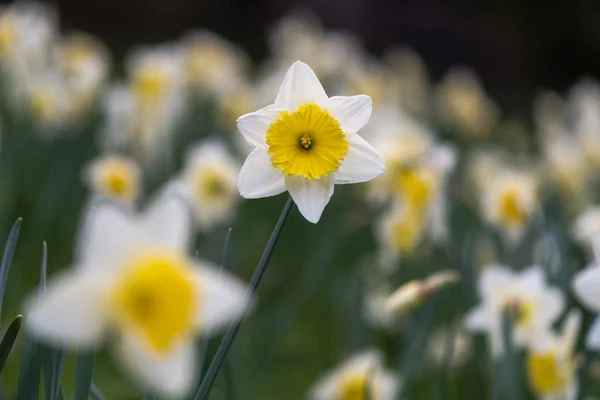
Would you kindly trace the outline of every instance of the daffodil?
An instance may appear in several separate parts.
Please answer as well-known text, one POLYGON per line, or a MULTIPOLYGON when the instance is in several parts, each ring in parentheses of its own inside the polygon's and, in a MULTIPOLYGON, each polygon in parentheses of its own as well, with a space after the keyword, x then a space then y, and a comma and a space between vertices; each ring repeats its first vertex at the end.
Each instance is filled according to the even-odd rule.
POLYGON ((427 228, 427 223, 426 216, 419 210, 413 207, 396 203, 392 208, 380 216, 379 222, 375 226, 377 238, 380 244, 380 251, 385 262, 393 263, 400 258, 411 255, 424 238, 427 228))
POLYGON ((239 168, 239 162, 228 151, 222 142, 210 141, 198 145, 189 152, 185 168, 178 184, 182 194, 191 201, 194 206, 194 211, 199 227, 204 230, 208 229, 217 223, 225 221, 230 218, 240 197, 236 187, 239 168))
POLYGON ((573 121, 573 132, 581 143, 586 159, 590 166, 596 170, 600 167, 600 84, 591 80, 584 80, 576 85, 572 90, 569 98, 568 103, 573 121))
POLYGON ((577 215, 572 224, 572 232, 575 239, 581 243, 586 245, 590 248, 593 248, 595 241, 600 235, 600 206, 590 206, 577 215))
POLYGON ((140 191, 140 169, 135 161, 125 157, 116 155, 108 155, 99 158, 91 162, 84 172, 84 179, 94 194, 101 197, 115 198, 123 202, 124 204, 131 205, 136 201, 140 191))
POLYGON ((493 355, 497 357, 503 352, 502 327, 503 314, 507 312, 513 317, 513 342, 518 346, 522 346, 532 343, 541 334, 548 331, 553 323, 562 313, 564 306, 564 296, 559 290, 546 284, 544 271, 539 267, 530 267, 519 273, 515 273, 505 266, 493 265, 483 269, 479 278, 478 289, 481 300, 481 304, 471 311, 467 317, 467 328, 475 332, 484 332, 488 334, 493 355))
POLYGON ((468 69, 458 68, 448 72, 441 83, 437 91, 437 107, 441 120, 446 124, 454 127, 458 133, 467 138, 476 139, 485 138, 489 136, 497 121, 499 112, 495 103, 488 97, 476 75, 468 69))
POLYGON ((67 89, 65 82, 61 74, 50 69, 30 77, 26 90, 26 96, 31 114, 36 124, 43 129, 43 132, 47 134, 53 134, 67 123, 72 104, 72 100, 67 89))
POLYGON ((247 158, 240 172, 237 188, 244 198, 258 198, 276 195, 288 191, 304 217, 312 223, 318 222, 324 209, 333 193, 335 184, 359 183, 370 180, 383 173, 385 169, 383 161, 375 149, 357 134, 370 118, 372 105, 370 98, 364 95, 345 97, 337 96, 329 98, 309 65, 297 61, 288 70, 274 104, 253 113, 247 114, 238 119, 238 128, 244 138, 256 148, 247 158))
POLYGON ((142 386, 150 390, 172 396, 180 396, 188 393, 197 377, 195 343, 194 339, 198 334, 209 335, 240 316, 246 304, 245 287, 234 278, 206 262, 193 259, 187 252, 190 235, 190 220, 187 209, 178 197, 162 195, 142 214, 134 215, 110 204, 103 204, 92 210, 85 223, 80 248, 72 268, 50 281, 45 295, 40 299, 36 292, 28 302, 29 327, 35 338, 54 345, 90 349, 96 348, 111 335, 116 357, 130 375, 142 386))
POLYGON ((538 182, 535 174, 527 170, 506 169, 499 172, 492 180, 481 198, 481 204, 485 218, 493 226, 502 229, 513 242, 521 238, 539 206, 538 197, 538 182))
POLYGON ((366 350, 358 353, 345 361, 339 366, 326 374, 316 382, 309 392, 308 398, 315 400, 391 400, 395 399, 400 389, 400 378, 397 373, 384 369, 383 362, 383 355, 377 350, 366 350))
POLYGON ((526 368, 529 385, 532 391, 541 400, 574 400, 577 389, 577 364, 574 358, 574 352, 581 323, 581 312, 572 310, 567 316, 560 334, 549 332, 544 335, 540 335, 530 346, 526 359, 526 368))
POLYGON ((588 193, 590 170, 585 154, 580 142, 572 135, 566 133, 550 137, 544 141, 543 152, 547 175, 554 187, 560 190, 564 197, 569 200, 568 205, 579 204, 583 202, 586 198, 588 193))
POLYGON ((91 36, 81 33, 74 33, 63 39, 59 47, 57 56, 59 65, 62 72, 73 103, 72 113, 76 115, 80 115, 85 112, 96 99, 101 87, 107 78, 109 68, 107 51, 101 43, 91 36))

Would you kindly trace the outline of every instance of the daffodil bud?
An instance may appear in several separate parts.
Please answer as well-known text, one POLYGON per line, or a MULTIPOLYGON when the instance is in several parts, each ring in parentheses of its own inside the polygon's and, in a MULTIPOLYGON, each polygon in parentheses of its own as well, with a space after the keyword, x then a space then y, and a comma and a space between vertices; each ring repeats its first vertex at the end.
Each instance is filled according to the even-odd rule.
POLYGON ((419 306, 425 298, 427 293, 426 286, 422 281, 415 280, 404 284, 389 296, 385 304, 386 311, 390 313, 405 313, 419 306))

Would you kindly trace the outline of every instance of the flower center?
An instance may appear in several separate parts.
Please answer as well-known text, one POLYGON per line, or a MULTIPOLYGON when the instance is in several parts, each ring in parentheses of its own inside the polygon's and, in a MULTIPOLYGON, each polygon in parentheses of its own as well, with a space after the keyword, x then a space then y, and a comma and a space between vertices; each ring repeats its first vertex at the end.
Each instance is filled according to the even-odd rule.
POLYGON ((501 196, 499 207, 500 207, 500 213, 501 221, 509 225, 514 225, 521 226, 525 224, 528 215, 521 205, 519 193, 516 189, 508 189, 501 196))
POLYGON ((201 198, 216 201, 220 201, 226 198, 232 191, 231 186, 222 174, 216 171, 205 171, 199 178, 197 182, 197 195, 201 198))
POLYGON ((150 106, 155 105, 161 99, 167 88, 167 80, 165 76, 158 71, 149 69, 140 71, 134 76, 133 83, 133 90, 142 105, 150 106))
POLYGON ((342 400, 365 400, 373 397, 368 395, 372 392, 372 388, 369 387, 368 374, 355 372, 347 375, 343 380, 339 388, 339 393, 337 399, 342 400))
POLYGON ((392 233, 392 244, 394 251, 399 254, 403 254, 410 253, 417 245, 421 239, 424 225, 421 213, 411 207, 407 207, 403 211, 392 223, 393 225, 391 235, 392 233))
POLYGON ((533 307, 531 302, 515 297, 511 297, 504 303, 504 308, 508 315, 514 322, 517 327, 528 325, 531 321, 533 316, 533 307))
POLYGON ((349 144, 339 122, 325 110, 313 103, 307 103, 300 106, 296 112, 283 111, 278 118, 269 128, 266 133, 266 141, 273 166, 282 170, 285 175, 290 175, 312 179, 318 179, 329 175, 339 169, 342 161, 348 152, 349 144))
POLYGON ((128 198, 134 196, 134 180, 133 173, 126 164, 118 162, 112 162, 111 165, 107 165, 105 170, 100 179, 100 186, 99 190, 106 195, 122 198, 128 198))
POLYGON ((148 343, 150 348, 159 353, 168 352, 177 341, 190 333, 193 323, 193 316, 196 311, 196 295, 192 279, 187 269, 189 268, 187 261, 164 253, 147 253, 132 259, 128 264, 124 276, 113 293, 112 299, 117 322, 140 333, 148 343))
POLYGON ((401 171, 398 178, 398 184, 402 199, 406 201, 411 206, 420 211, 425 211, 429 204, 434 191, 434 175, 425 170, 412 169, 408 168, 401 171))
POLYGON ((569 378, 568 367, 560 362, 557 358, 555 352, 537 353, 531 352, 527 358, 527 369, 530 386, 537 395, 543 395, 552 393, 562 389, 568 384, 569 378))

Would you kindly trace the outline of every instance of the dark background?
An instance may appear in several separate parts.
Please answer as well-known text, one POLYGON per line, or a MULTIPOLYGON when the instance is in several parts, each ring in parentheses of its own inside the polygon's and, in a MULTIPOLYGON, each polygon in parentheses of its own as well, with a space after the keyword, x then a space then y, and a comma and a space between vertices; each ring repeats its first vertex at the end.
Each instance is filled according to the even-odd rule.
POLYGON ((529 108, 532 96, 541 86, 562 90, 582 76, 598 77, 600 73, 600 0, 548 1, 518 0, 488 1, 460 1, 438 0, 406 1, 382 0, 169 0, 60 0, 52 2, 58 9, 63 30, 84 30, 105 40, 118 58, 133 45, 175 39, 189 29, 208 28, 243 46, 256 61, 260 60, 267 54, 266 39, 268 28, 280 17, 293 10, 308 9, 317 13, 327 28, 348 30, 357 34, 370 52, 377 54, 394 44, 407 44, 416 50, 424 59, 433 78, 437 80, 450 65, 463 64, 472 66, 482 77, 486 87, 506 110, 529 108))

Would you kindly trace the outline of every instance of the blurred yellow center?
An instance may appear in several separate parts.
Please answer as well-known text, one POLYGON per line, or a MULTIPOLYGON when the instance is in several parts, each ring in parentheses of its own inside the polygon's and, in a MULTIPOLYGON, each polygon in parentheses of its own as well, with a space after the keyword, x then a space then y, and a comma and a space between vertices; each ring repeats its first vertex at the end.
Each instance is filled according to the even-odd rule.
POLYGON ((421 239, 424 225, 421 213, 409 207, 400 215, 395 219, 394 219, 391 232, 392 247, 396 253, 409 253, 414 249, 421 239))
POLYGON ((37 121, 44 122, 48 122, 58 115, 58 104, 52 90, 44 87, 39 87, 30 93, 29 98, 29 103, 34 117, 37 121))
POLYGON ((120 198, 130 198, 134 196, 135 192, 134 172, 133 172, 128 164, 116 161, 114 161, 107 164, 101 174, 99 185, 100 185, 99 190, 104 194, 120 198))
POLYGON ((227 57, 223 50, 215 44, 198 44, 189 49, 186 56, 186 64, 192 83, 206 85, 213 83, 211 79, 215 78, 220 72, 220 70, 224 64, 227 57))
POLYGON ((81 65, 83 63, 90 59, 93 55, 93 51, 87 44, 80 40, 69 44, 64 48, 63 53, 63 66, 67 74, 75 74, 78 72, 81 65))
POLYGON ((367 400, 370 389, 368 386, 368 375, 361 372, 354 372, 356 373, 351 373, 344 377, 338 390, 339 391, 337 399, 342 400, 367 400))
POLYGON ((339 122, 325 110, 313 103, 308 103, 300 106, 296 112, 282 112, 277 119, 269 128, 266 133, 266 141, 273 166, 282 170, 285 175, 290 175, 312 179, 318 179, 329 175, 339 169, 342 161, 348 152, 349 144, 339 122))
POLYGON ((406 201, 411 206, 418 210, 422 211, 428 207, 434 190, 434 175, 425 170, 411 169, 403 169, 398 176, 398 184, 402 200, 406 201))
POLYGON ((505 310, 515 323, 516 327, 525 326, 531 323, 534 311, 533 306, 530 301, 527 301, 520 298, 515 297, 511 297, 506 301, 504 306, 505 310))
POLYGON ((133 259, 126 267, 126 272, 114 291, 113 298, 117 320, 127 327, 141 333, 151 348, 158 353, 168 352, 181 338, 189 334, 193 326, 196 309, 196 295, 192 278, 188 270, 189 266, 186 260, 163 253, 147 253, 133 259))
POLYGON ((197 181, 197 195, 201 198, 215 201, 219 201, 227 197, 233 191, 222 173, 216 170, 209 170, 202 173, 197 181))
POLYGON ((565 388, 569 380, 568 370, 557 358, 553 352, 541 353, 532 353, 527 356, 527 368, 528 378, 530 386, 537 395, 542 395, 551 393, 565 388))
POLYGON ((509 225, 524 225, 527 219, 527 215, 521 204, 521 197, 517 189, 510 189, 502 193, 499 203, 500 212, 499 213, 501 221, 509 225))
POLYGON ((143 104, 152 105, 159 101, 166 91, 168 81, 162 72, 156 70, 148 69, 139 71, 134 77, 133 82, 133 88, 134 92, 138 98, 143 104))

